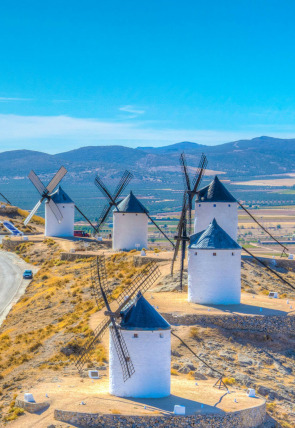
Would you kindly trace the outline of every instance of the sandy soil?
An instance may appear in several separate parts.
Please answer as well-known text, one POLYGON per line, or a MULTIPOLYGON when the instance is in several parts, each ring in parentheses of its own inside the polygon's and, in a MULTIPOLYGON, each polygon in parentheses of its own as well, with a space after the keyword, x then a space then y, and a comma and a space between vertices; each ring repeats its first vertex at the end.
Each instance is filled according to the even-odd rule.
POLYGON ((126 399, 108 395, 108 379, 102 370, 102 378, 98 380, 92 380, 88 378, 82 379, 77 376, 70 376, 66 377, 60 376, 37 383, 30 390, 37 402, 50 401, 50 407, 40 415, 33 415, 27 414, 9 425, 13 428, 27 428, 44 426, 54 423, 53 414, 55 408, 65 410, 95 413, 133 415, 145 415, 156 416, 160 414, 173 414, 174 405, 185 405, 187 414, 200 413, 218 413, 235 411, 256 406, 264 403, 262 398, 249 398, 244 390, 235 390, 231 386, 229 395, 225 389, 214 388, 215 379, 204 381, 196 381, 185 376, 172 376, 171 393, 170 397, 159 399, 126 399), (80 405, 82 401, 86 405, 80 405))
POLYGON ((154 293, 151 291, 146 291, 146 297, 161 313, 198 314, 204 314, 211 315, 228 313, 226 314, 253 315, 279 315, 283 316, 295 314, 295 302, 290 300, 287 305, 287 299, 272 299, 262 295, 255 295, 247 293, 242 293, 241 304, 239 305, 200 305, 193 303, 187 302, 187 293, 174 292, 154 293), (289 309, 291 305, 293 309, 289 309))

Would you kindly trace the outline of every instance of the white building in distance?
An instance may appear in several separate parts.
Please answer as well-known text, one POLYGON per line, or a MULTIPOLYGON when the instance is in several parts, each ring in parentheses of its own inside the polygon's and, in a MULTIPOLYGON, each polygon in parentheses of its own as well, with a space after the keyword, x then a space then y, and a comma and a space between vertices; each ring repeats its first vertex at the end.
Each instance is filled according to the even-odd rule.
POLYGON ((201 189, 197 192, 195 204, 195 213, 194 232, 197 233, 207 228, 209 224, 215 218, 220 226, 237 242, 238 226, 238 204, 236 200, 219 180, 216 175, 212 182, 207 186, 201 189))
POLYGON ((126 310, 122 314, 122 318, 119 328, 124 339, 132 362, 135 370, 134 374, 124 382, 122 374, 122 370, 111 334, 110 335, 109 364, 110 382, 110 394, 122 397, 153 398, 165 397, 170 395, 171 371, 171 327, 167 322, 139 292, 133 304, 126 310))
POLYGON ((227 305, 240 303, 241 293, 241 248, 235 240, 224 230, 220 227, 215 218, 205 230, 196 233, 190 237, 190 242, 188 252, 188 301, 200 304, 227 305))
POLYGON ((132 191, 127 197, 118 204, 118 210, 116 207, 113 212, 113 249, 117 251, 122 250, 128 251, 134 249, 138 249, 147 248, 148 242, 148 218, 146 214, 148 211, 134 195, 132 191))
POLYGON ((45 204, 45 236, 50 237, 74 237, 74 227, 75 205, 68 195, 64 192, 60 185, 55 192, 50 195, 50 197, 55 203, 59 209, 63 217, 60 223, 58 221, 51 209, 50 209, 46 200, 45 204))

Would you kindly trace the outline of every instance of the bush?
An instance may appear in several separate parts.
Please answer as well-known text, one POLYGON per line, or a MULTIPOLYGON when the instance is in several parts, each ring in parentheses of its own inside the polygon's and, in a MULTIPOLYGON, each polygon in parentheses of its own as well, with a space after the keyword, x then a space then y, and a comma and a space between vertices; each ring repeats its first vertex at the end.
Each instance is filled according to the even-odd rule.
POLYGON ((193 338, 197 338, 199 335, 199 331, 198 327, 191 327, 190 330, 190 337, 193 338))
POLYGON ((228 385, 232 385, 236 383, 236 382, 235 378, 228 378, 226 377, 221 380, 225 383, 224 384, 228 385))

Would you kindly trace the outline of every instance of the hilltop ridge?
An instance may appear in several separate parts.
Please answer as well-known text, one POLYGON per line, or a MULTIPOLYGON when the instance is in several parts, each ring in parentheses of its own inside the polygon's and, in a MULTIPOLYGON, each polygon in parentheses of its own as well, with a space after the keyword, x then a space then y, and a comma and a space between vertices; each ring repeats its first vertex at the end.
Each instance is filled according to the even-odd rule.
POLYGON ((142 147, 132 148, 124 146, 88 146, 56 154, 49 154, 39 151, 21 150, 9 151, 0 153, 1 175, 11 177, 17 174, 25 177, 32 166, 40 173, 51 173, 62 164, 74 173, 79 173, 85 171, 102 171, 108 174, 115 174, 125 168, 129 168, 142 175, 149 175, 152 171, 157 172, 160 176, 165 175, 164 168, 178 166, 178 155, 184 150, 192 166, 198 166, 200 153, 204 152, 208 157, 210 169, 224 172, 231 177, 244 177, 264 175, 289 173, 295 170, 295 139, 283 139, 264 136, 246 140, 240 140, 213 146, 209 146, 192 142, 182 142, 161 147, 142 147))

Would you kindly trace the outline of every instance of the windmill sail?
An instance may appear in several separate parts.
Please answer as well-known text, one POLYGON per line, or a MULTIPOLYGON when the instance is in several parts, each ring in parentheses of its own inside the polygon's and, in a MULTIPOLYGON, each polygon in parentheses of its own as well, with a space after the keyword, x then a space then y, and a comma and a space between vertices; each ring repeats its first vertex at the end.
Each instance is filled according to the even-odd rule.
POLYGON ((118 199, 129 183, 133 176, 130 172, 126 170, 122 176, 113 194, 111 194, 99 176, 95 177, 95 184, 102 193, 106 198, 108 202, 104 207, 102 212, 99 217, 98 224, 97 222, 96 228, 99 230, 106 221, 112 209, 113 208, 118 206, 118 199))
POLYGON ((175 237, 176 242, 173 256, 171 264, 171 273, 173 276, 174 265, 180 249, 181 247, 180 264, 180 288, 182 291, 183 282, 184 262, 186 254, 186 246, 191 230, 191 223, 192 203, 202 179, 207 163, 207 157, 202 153, 197 172, 192 182, 194 187, 192 189, 185 156, 183 152, 180 156, 180 163, 183 175, 184 189, 182 209, 177 229, 177 234, 175 237))
POLYGON ((62 166, 54 176, 46 188, 42 182, 33 170, 30 171, 28 177, 39 193, 41 198, 27 217, 24 222, 25 225, 27 225, 35 214, 42 203, 46 199, 48 202, 48 206, 56 218, 59 223, 62 221, 63 217, 58 207, 55 203, 51 198, 50 194, 59 183, 64 176, 67 172, 66 168, 62 166))
MULTIPOLYGON (((83 347, 76 359, 76 367, 81 371, 89 358, 89 354, 101 339, 105 332, 108 326, 116 324, 115 319, 119 317, 122 310, 127 308, 130 303, 135 297, 140 290, 142 294, 159 278, 160 273, 156 263, 151 263, 144 267, 142 271, 134 278, 131 285, 120 294, 117 299, 118 307, 115 312, 111 312, 107 297, 109 290, 105 267, 105 256, 98 256, 91 268, 92 280, 97 283, 94 287, 95 291, 95 297, 99 310, 101 307, 101 297, 106 296, 102 299, 107 302, 106 307, 108 316, 98 325, 94 331, 94 335, 87 342, 83 347)), ((122 366, 123 379, 126 380, 128 376, 133 374, 133 368, 128 351, 126 350, 119 331, 114 340, 114 344, 116 348, 119 347, 118 356, 122 366)), ((119 330, 117 326, 114 327, 114 331, 119 330)), ((111 332, 113 338, 114 333, 111 332)))

